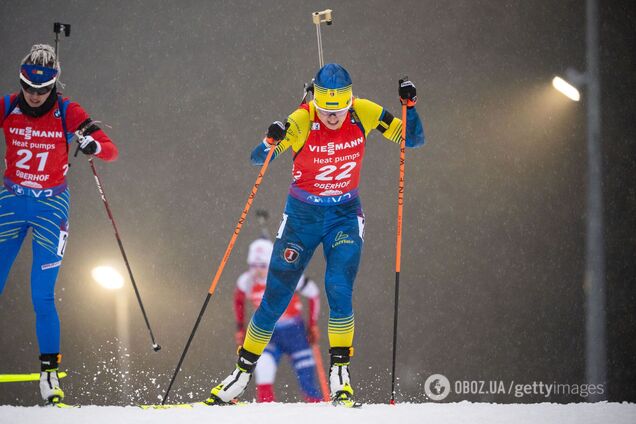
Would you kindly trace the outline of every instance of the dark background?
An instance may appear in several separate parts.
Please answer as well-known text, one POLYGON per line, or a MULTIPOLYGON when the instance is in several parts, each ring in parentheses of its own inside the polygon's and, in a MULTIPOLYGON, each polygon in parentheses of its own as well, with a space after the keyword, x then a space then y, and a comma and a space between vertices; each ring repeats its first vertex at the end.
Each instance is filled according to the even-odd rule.
MULTIPOLYGON (((584 336, 585 102, 573 103, 552 89, 550 80, 569 66, 585 70, 584 1, 355 1, 339 2, 286 0, 239 2, 184 1, 94 2, 72 1, 5 1, 0 4, 0 93, 17 90, 19 62, 35 42, 53 43, 52 22, 72 23, 72 36, 60 42, 65 94, 84 106, 106 129, 121 151, 117 163, 97 165, 162 352, 151 353, 148 334, 128 284, 131 344, 129 388, 122 398, 114 295, 93 283, 89 272, 95 265, 110 264, 126 273, 111 229, 85 158, 74 159, 69 179, 72 190, 71 236, 55 292, 62 325, 63 367, 72 374, 62 382, 70 403, 153 402, 164 391, 257 174, 247 158, 271 121, 284 118, 299 102, 303 85, 317 70, 316 38, 310 15, 315 10, 334 8, 334 26, 322 27, 325 61, 342 63, 352 74, 355 95, 372 99, 398 114, 397 80, 406 73, 417 85, 428 145, 407 153, 406 199, 398 344, 398 401, 425 401, 423 382, 431 373, 442 373, 451 379, 585 384, 584 336)), ((634 302, 636 227, 634 99, 634 8, 601 4, 601 49, 608 339, 608 399, 636 401, 634 302)), ((370 134, 361 187, 367 221, 365 250, 355 289, 356 326, 354 383, 361 401, 387 402, 390 388, 398 150, 376 133, 370 134)), ((232 297, 236 277, 244 270, 247 245, 260 231, 250 214, 174 388, 172 399, 204 399, 213 383, 231 371, 235 357, 232 297)), ((34 372, 39 368, 28 279, 31 255, 27 239, 0 300, 0 372, 34 372)), ((285 201, 292 159, 288 153, 272 164, 256 198, 255 207, 269 209, 274 232, 285 201)), ((0 404, 32 405, 40 399, 36 383, 0 386, 0 404)), ((446 400, 582 402, 580 396, 525 397, 451 394, 446 400)), ((300 400, 292 372, 285 363, 276 386, 280 401, 300 400)), ((319 250, 307 273, 322 285, 324 261, 319 250)), ((322 349, 326 356, 326 299, 323 294, 322 349)))

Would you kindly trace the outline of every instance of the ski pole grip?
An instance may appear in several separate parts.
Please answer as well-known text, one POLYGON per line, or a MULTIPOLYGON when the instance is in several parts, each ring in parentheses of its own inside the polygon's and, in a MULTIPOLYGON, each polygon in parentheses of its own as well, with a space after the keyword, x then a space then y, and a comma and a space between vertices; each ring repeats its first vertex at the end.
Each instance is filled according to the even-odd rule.
MULTIPOLYGON (((405 81, 408 81, 408 77, 409 76, 405 75, 403 77, 399 79, 399 84, 400 88, 402 87, 402 83, 405 81)), ((400 103, 403 105, 408 105, 408 99, 406 99, 400 98, 400 103)))

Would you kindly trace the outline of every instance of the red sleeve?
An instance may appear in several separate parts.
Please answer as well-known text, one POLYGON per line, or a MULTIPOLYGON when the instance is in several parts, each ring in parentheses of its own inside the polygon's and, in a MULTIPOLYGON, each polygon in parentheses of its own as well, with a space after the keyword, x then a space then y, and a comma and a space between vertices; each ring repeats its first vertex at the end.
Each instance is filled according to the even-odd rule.
MULTIPOLYGON (((101 149, 100 153, 95 156, 107 162, 114 161, 118 155, 118 149, 112 141, 102 129, 90 134, 95 140, 99 142, 101 149)), ((86 111, 77 103, 71 102, 68 107, 66 114, 66 119, 67 131, 72 132, 76 131, 77 129, 85 120, 90 118, 86 111)))
POLYGON ((311 327, 317 324, 319 314, 320 306, 320 299, 318 295, 317 297, 308 299, 308 305, 309 313, 308 326, 311 327))
POLYGON ((245 300, 246 296, 244 292, 237 287, 234 293, 234 307, 237 326, 238 331, 244 329, 245 305, 245 300))

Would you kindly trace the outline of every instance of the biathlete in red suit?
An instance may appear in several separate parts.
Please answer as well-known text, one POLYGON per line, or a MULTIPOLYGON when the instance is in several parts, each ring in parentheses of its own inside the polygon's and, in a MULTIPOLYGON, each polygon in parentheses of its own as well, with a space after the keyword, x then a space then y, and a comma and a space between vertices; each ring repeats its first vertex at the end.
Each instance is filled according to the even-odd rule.
MULTIPOLYGON (((306 402, 320 402, 322 398, 316 377, 316 365, 310 345, 316 342, 319 334, 317 323, 320 304, 319 290, 314 281, 302 275, 299 280, 289 305, 278 321, 271 339, 257 364, 255 372, 257 402, 275 402, 274 385, 278 366, 283 355, 288 355, 306 402), (300 296, 307 298, 308 310, 307 332, 302 314, 303 305, 300 296)), ((236 341, 239 346, 243 343, 245 335, 245 301, 249 301, 255 309, 260 305, 266 288, 266 278, 274 243, 265 238, 260 238, 250 243, 247 261, 250 270, 238 277, 234 304, 237 326, 236 341)))
POLYGON ((272 336, 276 324, 293 297, 296 285, 316 248, 321 244, 326 262, 325 285, 330 311, 328 329, 331 363, 329 380, 331 396, 335 403, 355 406, 349 372, 350 357, 353 353, 354 317, 352 303, 353 286, 359 264, 363 241, 364 216, 358 194, 358 186, 366 144, 366 136, 375 128, 386 138, 396 143, 400 142, 402 125, 406 124, 406 147, 417 147, 425 143, 423 126, 415 107, 417 90, 411 81, 400 81, 399 95, 407 104, 407 122, 403 123, 380 105, 365 99, 353 97, 351 77, 341 65, 328 64, 319 70, 315 78, 313 103, 301 106, 288 117, 286 126, 277 121, 269 127, 268 138, 277 141, 274 147, 265 140, 252 151, 252 163, 262 164, 270 148, 275 148, 273 159, 291 147, 293 154, 292 182, 283 217, 274 245, 262 302, 250 321, 235 369, 232 374, 212 389, 207 403, 227 403, 241 395, 251 378, 252 371, 272 336))
POLYGON ((36 316, 36 333, 39 346, 41 366, 40 386, 42 398, 48 402, 60 402, 65 396, 59 385, 57 374, 60 359, 60 324, 54 301, 54 287, 64 254, 69 228, 68 218, 70 198, 67 182, 69 143, 75 131, 81 127, 86 129, 83 136, 79 137, 80 149, 84 154, 93 155, 105 161, 114 161, 118 150, 105 133, 94 124, 90 124, 89 116, 82 107, 57 93, 56 84, 61 70, 52 46, 39 44, 33 46, 29 54, 23 59, 19 74, 21 89, 20 93, 4 96, 0 104, 0 124, 3 130, 6 146, 3 185, 0 189, 0 293, 2 293, 10 270, 28 230, 32 230, 33 259, 31 273, 31 286, 32 300, 36 316))

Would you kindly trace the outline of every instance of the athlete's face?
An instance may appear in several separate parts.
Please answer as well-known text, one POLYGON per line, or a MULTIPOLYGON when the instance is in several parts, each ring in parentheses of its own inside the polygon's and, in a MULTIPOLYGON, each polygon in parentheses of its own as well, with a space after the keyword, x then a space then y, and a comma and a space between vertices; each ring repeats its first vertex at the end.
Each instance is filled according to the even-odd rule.
POLYGON ((267 277, 267 275, 268 265, 264 263, 258 263, 254 264, 250 264, 249 267, 252 277, 256 279, 263 280, 267 277))
POLYGON ((44 94, 31 93, 26 90, 22 87, 22 92, 27 103, 31 107, 38 107, 42 105, 46 101, 52 91, 50 90, 44 94))
POLYGON ((342 111, 334 112, 328 112, 316 109, 319 118, 324 125, 331 130, 335 130, 340 129, 344 122, 346 118, 348 111, 347 109, 342 111))

